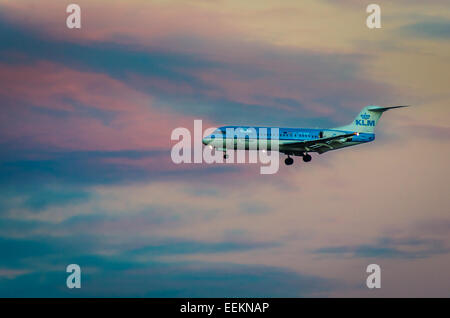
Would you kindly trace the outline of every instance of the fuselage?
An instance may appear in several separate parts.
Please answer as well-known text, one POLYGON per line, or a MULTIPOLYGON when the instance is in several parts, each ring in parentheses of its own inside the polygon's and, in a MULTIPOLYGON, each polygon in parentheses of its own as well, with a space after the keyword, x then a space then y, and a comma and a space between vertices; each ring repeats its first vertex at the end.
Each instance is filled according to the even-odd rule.
POLYGON ((306 152, 317 152, 321 153, 327 151, 360 144, 373 141, 375 138, 375 133, 360 133, 351 137, 334 140, 331 144, 327 144, 324 148, 318 147, 314 148, 302 147, 298 145, 305 141, 311 141, 346 134, 352 133, 352 131, 336 129, 289 128, 277 127, 261 127, 239 126, 224 126, 219 128, 212 134, 203 139, 203 143, 223 151, 229 149, 243 149, 247 150, 252 149, 256 150, 263 149, 271 150, 276 143, 280 152, 295 155, 300 155, 306 152))

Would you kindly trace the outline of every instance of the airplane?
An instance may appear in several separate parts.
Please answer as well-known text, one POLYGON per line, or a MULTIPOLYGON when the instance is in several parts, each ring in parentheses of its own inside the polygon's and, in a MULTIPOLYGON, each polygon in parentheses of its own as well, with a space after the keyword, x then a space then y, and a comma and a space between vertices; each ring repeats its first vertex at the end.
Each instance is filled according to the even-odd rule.
POLYGON ((275 133, 270 129, 274 127, 227 126, 219 127, 210 135, 202 139, 203 144, 220 151, 224 151, 224 158, 228 158, 226 151, 231 149, 258 150, 271 150, 272 145, 278 144, 278 151, 286 155, 285 164, 292 165, 294 161, 291 156, 301 156, 304 162, 309 162, 312 158, 309 153, 315 152, 321 154, 330 151, 374 141, 375 139, 375 127, 383 112, 392 109, 407 107, 410 105, 383 107, 370 105, 363 108, 355 119, 348 125, 328 129, 294 128, 278 128, 278 133, 275 133), (230 141, 227 132, 233 131, 232 137, 235 141, 230 141), (265 140, 264 144, 259 141, 265 140))

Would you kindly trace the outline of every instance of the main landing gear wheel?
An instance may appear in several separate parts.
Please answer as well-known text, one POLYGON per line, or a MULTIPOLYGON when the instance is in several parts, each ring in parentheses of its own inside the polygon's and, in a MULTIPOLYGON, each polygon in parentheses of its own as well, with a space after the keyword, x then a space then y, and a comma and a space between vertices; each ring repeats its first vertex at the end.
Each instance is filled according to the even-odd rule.
POLYGON ((304 155, 303 156, 303 160, 304 162, 308 162, 312 160, 312 159, 311 155, 307 154, 306 154, 304 155))
POLYGON ((291 157, 287 157, 285 160, 285 164, 288 165, 292 165, 294 161, 291 157))

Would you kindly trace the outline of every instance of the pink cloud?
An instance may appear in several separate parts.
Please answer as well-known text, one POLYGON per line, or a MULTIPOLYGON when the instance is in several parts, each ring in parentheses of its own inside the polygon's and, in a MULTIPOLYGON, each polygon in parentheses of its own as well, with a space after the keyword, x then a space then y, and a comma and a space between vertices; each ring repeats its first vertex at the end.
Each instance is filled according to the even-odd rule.
POLYGON ((113 150, 136 149, 168 149, 170 145, 170 134, 173 129, 180 126, 191 127, 194 118, 184 117, 169 111, 153 107, 151 96, 137 91, 120 82, 102 74, 73 70, 61 65, 47 62, 40 62, 34 65, 16 66, 0 64, 0 93, 4 99, 9 101, 2 112, 0 119, 2 123, 2 142, 25 140, 31 140, 40 144, 69 150, 113 150), (99 111, 98 115, 89 111, 99 111))

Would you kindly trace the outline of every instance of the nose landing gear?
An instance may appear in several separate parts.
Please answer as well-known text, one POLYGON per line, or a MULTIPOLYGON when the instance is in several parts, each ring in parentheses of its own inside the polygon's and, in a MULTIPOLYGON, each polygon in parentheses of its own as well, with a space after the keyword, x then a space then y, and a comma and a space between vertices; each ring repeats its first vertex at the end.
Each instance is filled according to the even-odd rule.
POLYGON ((285 160, 285 164, 288 165, 292 165, 294 161, 289 155, 285 160))

